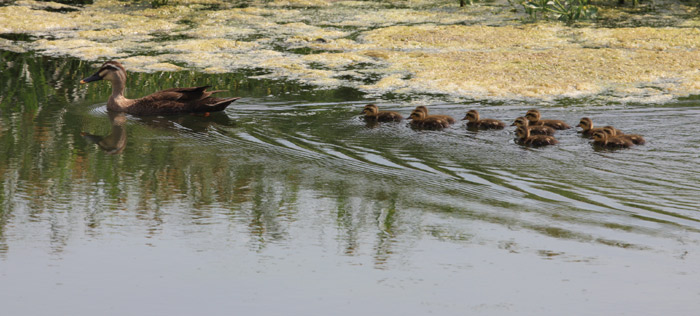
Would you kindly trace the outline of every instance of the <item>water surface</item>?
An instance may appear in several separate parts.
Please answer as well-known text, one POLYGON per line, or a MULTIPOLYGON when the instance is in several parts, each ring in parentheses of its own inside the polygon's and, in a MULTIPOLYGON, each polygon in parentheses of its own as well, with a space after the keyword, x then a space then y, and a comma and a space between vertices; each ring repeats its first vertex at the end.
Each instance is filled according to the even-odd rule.
MULTIPOLYGON (((125 315, 256 314, 260 315, 391 314, 488 315, 559 314, 692 315, 700 306, 700 199, 699 102, 692 98, 664 104, 588 106, 580 99, 542 108, 544 115, 576 124, 580 117, 589 116, 599 125, 612 124, 626 132, 643 134, 649 143, 626 150, 598 151, 573 130, 558 132, 559 146, 531 150, 513 143, 513 130, 470 132, 461 123, 442 131, 416 131, 403 124, 367 125, 358 115, 365 102, 377 102, 381 108, 408 114, 416 104, 389 99, 370 99, 353 89, 320 90, 291 82, 248 78, 246 73, 204 75, 192 72, 130 74, 127 95, 138 96, 166 87, 208 84, 242 98, 224 112, 210 116, 134 117, 109 114, 104 107, 111 89, 105 81, 81 87, 77 82, 94 71, 91 64, 72 59, 59 59, 2 52, 0 88, 0 308, 6 315, 125 315)), ((461 118, 468 109, 478 109, 483 116, 510 121, 535 105, 532 103, 471 102, 430 104, 431 111, 461 118)))

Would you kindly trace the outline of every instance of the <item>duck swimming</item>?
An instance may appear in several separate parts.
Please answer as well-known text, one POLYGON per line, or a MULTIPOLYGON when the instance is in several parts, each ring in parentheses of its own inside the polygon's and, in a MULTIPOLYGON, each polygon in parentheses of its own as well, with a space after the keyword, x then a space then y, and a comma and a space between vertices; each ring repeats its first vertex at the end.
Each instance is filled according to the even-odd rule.
MULTIPOLYGON (((586 137, 592 137, 593 134, 597 131, 603 131, 603 128, 599 128, 593 127, 593 123, 591 118, 586 117, 582 117, 577 127, 582 127, 582 135, 586 137)), ((619 130, 615 129, 615 131, 619 132, 619 130)), ((611 125, 610 127, 614 129, 611 125)))
POLYGON ((541 115, 539 111, 535 109, 532 109, 527 112, 525 116, 529 121, 529 125, 534 126, 543 125, 551 127, 558 130, 570 129, 571 127, 567 124, 561 120, 557 120, 547 119, 548 120, 541 119, 541 115))
POLYGON ((502 129, 506 126, 502 121, 494 119, 480 119, 478 111, 474 110, 469 110, 463 119, 464 120, 468 120, 467 126, 470 128, 485 129, 502 129))
POLYGON ((627 148, 632 146, 634 144, 630 140, 615 136, 609 136, 606 132, 602 131, 597 131, 592 136, 594 145, 609 148, 627 148))
POLYGON ((529 130, 525 127, 520 126, 516 130, 516 134, 519 142, 524 145, 529 146, 535 147, 558 144, 558 142, 553 136, 545 135, 530 135, 529 130))
POLYGON ((426 106, 421 106, 416 107, 413 112, 420 112, 424 113, 426 117, 436 117, 441 119, 445 121, 450 125, 455 123, 456 121, 454 118, 448 115, 430 115, 426 106))
POLYGON ((449 127, 450 123, 446 120, 438 116, 426 116, 425 112, 419 111, 413 111, 410 116, 412 120, 410 125, 414 128, 421 129, 441 129, 449 127))
POLYGON ((531 135, 554 135, 555 131, 554 129, 548 126, 543 125, 533 126, 529 126, 529 122, 526 118, 521 116, 515 119, 515 120, 511 126, 524 127, 528 129, 531 135))
POLYGON ((377 105, 373 104, 367 104, 364 108, 361 114, 365 114, 365 120, 371 121, 386 122, 391 122, 400 121, 404 119, 400 114, 396 112, 386 111, 379 111, 377 105))
POLYGON ((621 131, 611 126, 606 126, 601 129, 610 137, 617 137, 629 140, 630 141, 634 144, 637 145, 641 145, 645 144, 645 140, 641 135, 633 134, 625 134, 621 131))
POLYGON ((210 91, 205 90, 211 86, 206 86, 186 88, 173 88, 156 92, 138 99, 127 99, 124 95, 125 86, 127 77, 125 68, 117 61, 108 61, 102 65, 95 74, 80 81, 82 84, 104 79, 110 81, 112 85, 112 94, 107 103, 107 109, 116 112, 124 112, 133 115, 162 115, 184 113, 201 113, 222 111, 233 102, 239 98, 220 98, 210 97, 213 94, 224 90, 210 91))

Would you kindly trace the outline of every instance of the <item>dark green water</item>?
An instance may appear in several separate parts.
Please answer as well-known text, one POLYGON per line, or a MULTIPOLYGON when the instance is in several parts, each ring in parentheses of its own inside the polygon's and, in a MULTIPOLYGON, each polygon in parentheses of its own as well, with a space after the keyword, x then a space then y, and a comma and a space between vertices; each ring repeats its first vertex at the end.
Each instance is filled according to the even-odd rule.
MULTIPOLYGON (((210 116, 138 117, 111 115, 104 108, 111 89, 106 81, 83 86, 76 83, 95 69, 85 62, 0 52, 0 313, 4 315, 232 315, 423 314, 550 315, 572 314, 691 315, 700 307, 700 125, 700 102, 694 98, 669 104, 589 106, 579 100, 541 109, 544 116, 562 119, 574 125, 585 115, 600 125, 612 124, 626 132, 643 134, 649 143, 626 150, 597 151, 573 130, 558 132, 559 146, 529 150, 513 143, 513 129, 473 133, 460 124, 443 131, 415 131, 403 124, 366 125, 357 114, 368 101, 407 114, 418 104, 394 100, 366 100, 354 90, 319 90, 286 82, 247 79, 247 74, 207 75, 194 73, 130 74, 126 96, 135 97, 173 86, 211 85, 242 98, 224 112, 210 116)), ((500 104, 485 102, 458 105, 445 102, 428 105, 432 112, 462 117, 469 108, 508 122, 536 105, 525 103, 500 104)))

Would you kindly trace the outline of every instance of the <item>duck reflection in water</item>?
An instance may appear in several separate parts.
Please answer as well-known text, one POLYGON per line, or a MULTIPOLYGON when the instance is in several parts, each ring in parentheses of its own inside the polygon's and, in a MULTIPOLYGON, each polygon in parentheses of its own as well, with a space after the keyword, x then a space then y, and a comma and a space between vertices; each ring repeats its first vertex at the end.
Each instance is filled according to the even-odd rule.
POLYGON ((125 126, 126 120, 126 115, 121 112, 114 112, 110 111, 108 113, 112 127, 110 133, 104 137, 83 132, 80 134, 87 140, 96 144, 107 153, 115 155, 121 153, 125 149, 127 141, 127 135, 125 126))
POLYGON ((206 132, 215 127, 233 128, 236 127, 236 122, 223 112, 212 112, 214 113, 204 114, 196 113, 171 116, 152 116, 138 117, 137 120, 144 123, 148 126, 163 129, 180 129, 184 128, 194 132, 206 132))

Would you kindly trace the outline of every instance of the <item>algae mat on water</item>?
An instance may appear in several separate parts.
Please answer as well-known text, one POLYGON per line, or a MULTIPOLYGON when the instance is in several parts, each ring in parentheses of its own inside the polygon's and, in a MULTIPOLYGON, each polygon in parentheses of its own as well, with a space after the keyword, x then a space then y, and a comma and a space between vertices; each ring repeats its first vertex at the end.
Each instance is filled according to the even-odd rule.
MULTIPOLYGON (((663 102, 700 92, 700 30, 696 28, 697 21, 668 17, 670 27, 650 27, 602 28, 595 24, 571 26, 557 23, 524 23, 522 13, 513 12, 505 1, 460 8, 453 1, 431 2, 391 2, 315 1, 253 2, 242 8, 232 7, 238 4, 215 1, 178 1, 157 9, 139 3, 99 0, 90 6, 78 7, 22 0, 0 8, 0 49, 19 51, 30 50, 53 56, 70 56, 97 62, 113 58, 122 61, 130 71, 173 71, 192 69, 209 73, 223 73, 252 69, 262 78, 287 79, 324 88, 352 87, 372 95, 443 95, 455 100, 518 100, 551 101, 559 98, 582 97, 603 102, 663 102), (16 40, 10 34, 30 34, 29 40, 16 40)), ((691 9, 680 4, 673 4, 679 15, 691 9)))

